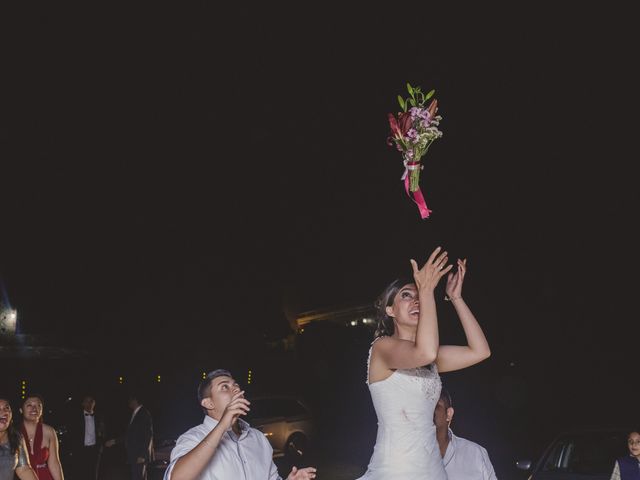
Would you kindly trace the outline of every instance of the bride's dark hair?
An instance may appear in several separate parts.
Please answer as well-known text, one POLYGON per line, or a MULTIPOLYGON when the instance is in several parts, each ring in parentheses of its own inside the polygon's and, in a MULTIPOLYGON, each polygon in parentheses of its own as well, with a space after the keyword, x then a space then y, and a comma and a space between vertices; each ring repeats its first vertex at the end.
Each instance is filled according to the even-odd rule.
POLYGON ((396 296, 400 289, 409 284, 415 284, 415 280, 405 277, 395 280, 386 287, 375 302, 377 327, 374 335, 374 339, 383 336, 389 336, 393 335, 395 328, 393 318, 388 316, 386 312, 386 307, 391 306, 396 296))

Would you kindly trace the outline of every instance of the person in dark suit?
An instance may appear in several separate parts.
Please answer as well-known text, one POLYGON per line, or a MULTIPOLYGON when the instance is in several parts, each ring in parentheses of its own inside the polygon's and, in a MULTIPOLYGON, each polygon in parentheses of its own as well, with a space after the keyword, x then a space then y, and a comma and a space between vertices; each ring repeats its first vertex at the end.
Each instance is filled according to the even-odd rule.
POLYGON ((71 420, 69 430, 70 448, 72 456, 73 466, 73 480, 97 480, 100 458, 105 437, 105 428, 104 423, 100 415, 95 412, 96 401, 92 395, 84 395, 81 405, 83 411, 75 413, 71 420))
POLYGON ((125 434, 123 438, 109 440, 104 445, 110 447, 124 440, 127 459, 127 463, 130 464, 132 480, 147 480, 147 474, 148 466, 153 457, 153 427, 151 413, 142 405, 137 395, 130 395, 128 401, 128 406, 133 411, 125 434))

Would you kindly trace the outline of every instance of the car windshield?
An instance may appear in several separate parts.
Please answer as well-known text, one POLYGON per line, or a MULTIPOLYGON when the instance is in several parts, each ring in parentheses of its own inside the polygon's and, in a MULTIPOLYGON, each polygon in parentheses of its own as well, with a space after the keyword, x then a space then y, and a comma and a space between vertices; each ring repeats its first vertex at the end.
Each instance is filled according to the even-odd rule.
POLYGON ((614 431, 590 432, 564 436, 555 442, 546 459, 543 466, 543 471, 558 471, 590 475, 604 474, 612 472, 615 460, 626 453, 626 432, 614 431))

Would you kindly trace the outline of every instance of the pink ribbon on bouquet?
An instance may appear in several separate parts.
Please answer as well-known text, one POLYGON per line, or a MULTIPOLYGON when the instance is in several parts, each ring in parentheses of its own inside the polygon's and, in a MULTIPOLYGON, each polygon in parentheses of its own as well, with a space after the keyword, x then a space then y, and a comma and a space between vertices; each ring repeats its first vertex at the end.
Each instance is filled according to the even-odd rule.
POLYGON ((406 193, 416 204, 419 210, 422 219, 429 218, 431 211, 427 206, 423 195, 419 186, 415 192, 410 191, 410 177, 409 173, 414 170, 421 168, 420 162, 411 162, 405 159, 403 162, 405 167, 405 170, 401 178, 404 183, 406 193))

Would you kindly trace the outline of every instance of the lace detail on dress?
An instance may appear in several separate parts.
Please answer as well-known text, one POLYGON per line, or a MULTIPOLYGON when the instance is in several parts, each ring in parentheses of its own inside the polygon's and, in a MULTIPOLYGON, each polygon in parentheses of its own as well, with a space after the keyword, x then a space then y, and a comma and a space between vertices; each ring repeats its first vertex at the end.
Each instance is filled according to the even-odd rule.
POLYGON ((365 382, 368 386, 369 384, 369 374, 371 355, 373 346, 375 342, 384 337, 384 335, 374 339, 371 344, 368 355, 367 362, 366 377, 365 382))
POLYGON ((406 369, 400 370, 401 373, 410 377, 419 387, 429 400, 438 401, 441 392, 442 384, 438 373, 436 364, 432 362, 429 366, 411 369, 406 369))

